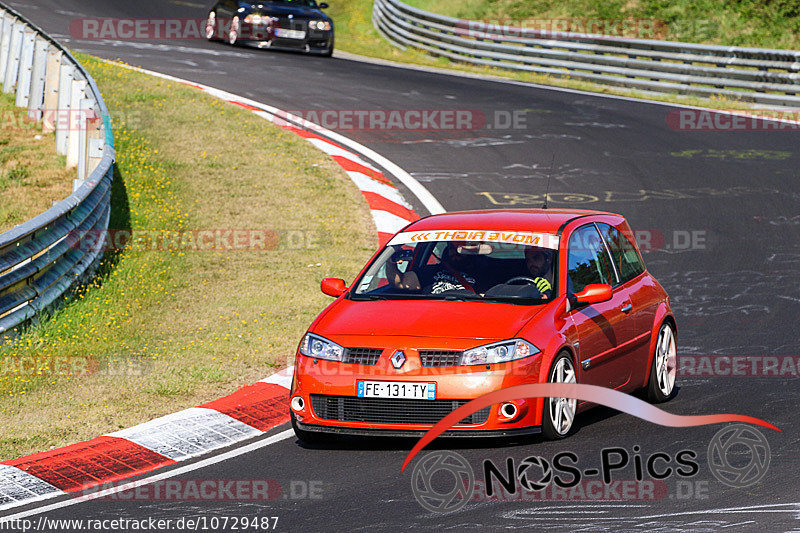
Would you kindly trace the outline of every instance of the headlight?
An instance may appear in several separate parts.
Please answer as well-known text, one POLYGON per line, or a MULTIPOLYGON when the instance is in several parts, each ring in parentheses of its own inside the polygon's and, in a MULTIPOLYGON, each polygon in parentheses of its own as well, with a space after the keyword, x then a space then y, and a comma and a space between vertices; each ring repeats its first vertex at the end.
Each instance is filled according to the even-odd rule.
POLYGON ((316 30, 321 30, 326 31, 331 29, 331 24, 329 21, 313 20, 309 22, 309 28, 316 30))
POLYGON ((539 353, 541 351, 530 343, 520 339, 509 340, 478 347, 465 351, 462 355, 460 365, 475 365, 501 363, 523 358, 539 353))
POLYGON ((246 23, 259 24, 263 21, 267 21, 267 18, 257 14, 250 14, 245 17, 244 22, 246 23))
POLYGON ((322 337, 308 333, 303 339, 300 346, 300 351, 303 355, 314 358, 336 361, 341 361, 344 349, 337 344, 322 337))

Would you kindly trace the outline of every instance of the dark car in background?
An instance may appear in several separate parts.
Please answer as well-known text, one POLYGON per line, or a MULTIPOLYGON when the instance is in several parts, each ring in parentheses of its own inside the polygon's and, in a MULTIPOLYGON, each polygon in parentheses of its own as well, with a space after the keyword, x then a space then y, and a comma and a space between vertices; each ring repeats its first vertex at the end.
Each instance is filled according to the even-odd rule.
POLYGON ((329 6, 325 3, 318 3, 314 0, 276 0, 257 2, 234 0, 220 0, 210 9, 206 25, 206 37, 210 40, 222 40, 230 44, 245 44, 258 47, 300 51, 328 56, 332 55, 334 47, 334 34, 333 21, 321 11, 329 6))

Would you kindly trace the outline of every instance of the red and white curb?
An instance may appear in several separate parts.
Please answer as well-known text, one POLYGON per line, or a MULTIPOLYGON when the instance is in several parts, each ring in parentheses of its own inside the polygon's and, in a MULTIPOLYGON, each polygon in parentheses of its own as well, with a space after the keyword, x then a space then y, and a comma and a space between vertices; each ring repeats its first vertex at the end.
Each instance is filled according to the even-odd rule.
MULTIPOLYGON (((0 463, 0 511, 84 490, 142 474, 205 454, 257 436, 289 420, 289 392, 293 370, 288 368, 218 400, 155 419, 136 426, 65 447, 47 451, 0 463)), ((343 169, 365 197, 377 229, 379 241, 383 244, 396 232, 419 217, 388 178, 366 159, 373 160, 406 186, 431 213, 445 212, 437 200, 411 176, 386 158, 350 139, 273 107, 224 91, 144 69, 113 63, 120 66, 197 88, 213 96, 238 105, 302 137, 327 154, 343 169)))
POLYGON ((263 434, 267 431, 289 420, 288 392, 292 377, 292 368, 287 368, 266 379, 245 387, 230 395, 199 406, 167 415, 136 426, 65 447, 0 463, 0 511, 45 499, 83 491, 90 488, 138 475, 196 457, 263 434))

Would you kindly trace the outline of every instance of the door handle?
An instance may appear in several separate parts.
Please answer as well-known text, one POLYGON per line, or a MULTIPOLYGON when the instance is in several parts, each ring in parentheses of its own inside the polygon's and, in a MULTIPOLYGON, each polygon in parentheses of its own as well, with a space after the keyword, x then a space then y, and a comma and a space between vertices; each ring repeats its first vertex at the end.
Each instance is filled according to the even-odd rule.
POLYGON ((631 312, 633 308, 632 305, 633 304, 627 303, 621 307, 621 311, 626 314, 631 312))

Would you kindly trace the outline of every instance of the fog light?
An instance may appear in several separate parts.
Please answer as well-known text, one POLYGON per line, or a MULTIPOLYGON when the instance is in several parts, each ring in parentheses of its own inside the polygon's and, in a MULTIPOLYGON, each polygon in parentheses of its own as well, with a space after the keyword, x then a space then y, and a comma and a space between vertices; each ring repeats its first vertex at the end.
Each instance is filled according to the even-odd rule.
POLYGON ((302 397, 300 396, 296 396, 291 399, 290 405, 293 410, 297 412, 299 412, 303 411, 304 407, 304 401, 302 397))
POLYGON ((515 417, 518 413, 518 407, 513 403, 505 403, 501 405, 500 410, 501 415, 507 418, 511 419, 515 417))

